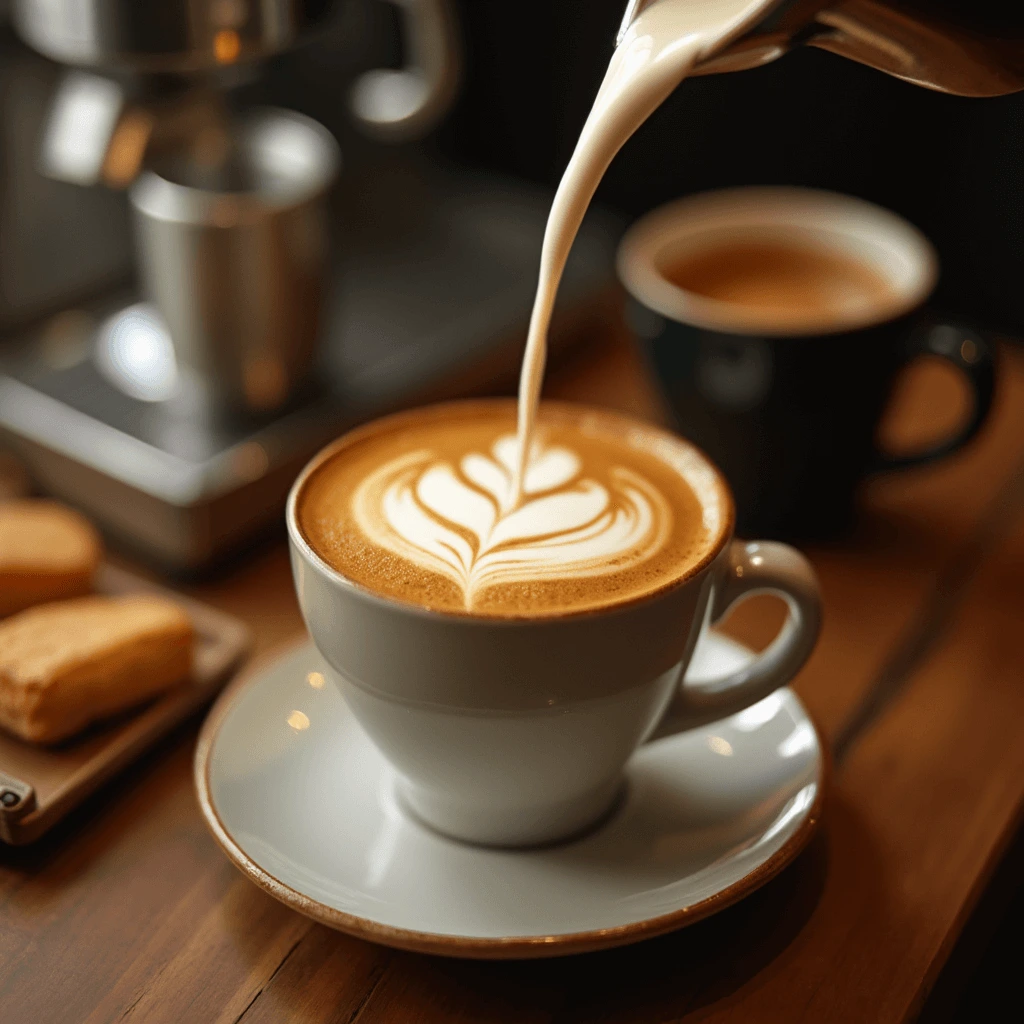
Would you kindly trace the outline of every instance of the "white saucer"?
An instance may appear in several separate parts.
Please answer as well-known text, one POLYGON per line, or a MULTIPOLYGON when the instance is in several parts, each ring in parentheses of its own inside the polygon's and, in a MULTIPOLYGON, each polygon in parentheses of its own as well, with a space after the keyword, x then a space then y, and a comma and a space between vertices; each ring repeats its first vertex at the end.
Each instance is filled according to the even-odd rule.
MULTIPOLYGON (((359 727, 336 689, 320 675, 321 657, 308 642, 243 675, 222 695, 203 727, 196 755, 195 776, 202 810, 213 833, 234 863, 258 885, 300 912, 343 931, 391 946, 453 956, 501 958, 552 956, 622 944, 673 930, 736 902, 778 873, 807 843, 820 817, 825 761, 819 736, 797 696, 785 689, 726 721, 642 746, 628 766, 628 786, 619 808, 593 832, 568 844, 517 851, 475 847, 440 836, 402 813, 394 799, 394 774, 359 727)), ((695 678, 728 670, 751 656, 744 647, 713 633, 699 647, 689 674, 695 678)))

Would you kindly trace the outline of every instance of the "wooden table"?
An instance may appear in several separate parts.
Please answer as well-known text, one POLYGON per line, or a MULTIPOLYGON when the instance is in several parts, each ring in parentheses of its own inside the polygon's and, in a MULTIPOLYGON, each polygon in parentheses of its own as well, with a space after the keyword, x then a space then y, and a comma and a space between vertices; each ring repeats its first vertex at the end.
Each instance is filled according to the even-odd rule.
MULTIPOLYGON (((823 638, 796 687, 827 735, 836 737, 879 677, 893 695, 848 746, 836 772, 823 830, 795 864, 744 903, 682 932, 625 949, 554 961, 515 963, 460 962, 391 951, 332 932, 286 909, 241 876, 218 850, 199 817, 190 772, 196 725, 180 730, 34 848, 0 851, 0 1021, 9 1024, 80 1021, 255 1022, 413 1022, 670 1021, 891 1022, 915 1016, 1021 816, 1024 799, 1024 692, 1020 646, 1024 633, 1024 531, 1018 517, 1024 486, 1004 486, 1024 458, 1024 353, 1007 350, 994 420, 972 452, 941 466, 874 482, 865 495, 861 526, 847 543, 809 551, 821 575, 826 615, 823 638)), ((195 595, 249 620, 264 651, 300 631, 285 549, 280 542, 195 595)), ((595 345, 553 374, 549 392, 658 417, 657 403, 629 343, 617 335, 595 345)), ((893 436, 926 432, 957 403, 958 389, 938 368, 922 368, 888 430, 893 436)), ((767 598, 734 617, 731 629, 756 645, 773 633, 780 614, 767 598)))

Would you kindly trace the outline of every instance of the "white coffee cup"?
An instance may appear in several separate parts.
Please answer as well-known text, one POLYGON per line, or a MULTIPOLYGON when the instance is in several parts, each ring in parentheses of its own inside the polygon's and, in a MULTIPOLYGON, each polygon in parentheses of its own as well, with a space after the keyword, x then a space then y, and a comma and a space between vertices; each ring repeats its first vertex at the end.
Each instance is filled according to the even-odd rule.
POLYGON ((309 475, 347 441, 344 437, 314 458, 292 487, 286 513, 295 583, 302 614, 332 678, 368 735, 399 774, 398 791, 405 808, 438 831, 469 842, 513 846, 552 842, 580 832, 607 812, 620 792, 625 764, 635 749, 654 734, 677 732, 729 716, 761 700, 793 677, 812 651, 819 631, 820 596, 813 568, 799 552, 781 543, 734 541, 732 500, 723 477, 695 448, 692 453, 719 484, 725 514, 706 556, 674 585, 646 598, 599 610, 533 619, 497 619, 439 612, 381 596, 346 578, 320 558, 300 532, 296 515, 299 495, 309 475), (785 599, 789 616, 775 640, 746 667, 718 678, 680 685, 701 631, 745 597, 767 591, 785 599))

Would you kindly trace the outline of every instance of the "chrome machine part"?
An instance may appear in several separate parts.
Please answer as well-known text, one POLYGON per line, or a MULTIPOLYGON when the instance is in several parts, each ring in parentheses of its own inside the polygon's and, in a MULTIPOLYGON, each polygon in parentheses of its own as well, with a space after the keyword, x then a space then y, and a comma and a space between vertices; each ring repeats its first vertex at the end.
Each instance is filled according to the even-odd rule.
POLYGON ((381 69, 366 72, 357 79, 352 88, 351 105, 358 122, 367 133, 387 141, 394 141, 418 138, 430 131, 447 111, 456 94, 460 75, 461 58, 458 31, 450 0, 389 0, 401 14, 409 62, 407 66, 394 70, 381 69))
MULTIPOLYGON (((161 0, 157 3, 134 0, 15 0, 14 21, 21 36, 37 51, 61 63, 95 70, 119 72, 194 74, 254 61, 294 47, 328 23, 337 0, 161 0)), ((377 69, 366 72, 355 82, 350 99, 358 122, 369 134, 395 141, 421 137, 445 114, 456 92, 459 76, 458 32, 450 0, 389 0, 401 13, 409 64, 401 69, 377 69)))
POLYGON ((149 72, 190 73, 261 58, 291 48, 326 22, 334 6, 334 0, 160 0, 151 3, 138 0, 14 0, 14 22, 22 38, 38 51, 60 63, 98 69, 149 72))

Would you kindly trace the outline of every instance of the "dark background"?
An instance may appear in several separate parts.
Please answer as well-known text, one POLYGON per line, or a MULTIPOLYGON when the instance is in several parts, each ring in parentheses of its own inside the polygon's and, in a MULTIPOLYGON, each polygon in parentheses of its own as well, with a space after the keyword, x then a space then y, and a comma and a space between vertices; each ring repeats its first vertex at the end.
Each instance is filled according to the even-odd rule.
MULTIPOLYGON (((1024 171, 1024 94, 983 100, 947 96, 916 87, 824 52, 804 47, 761 69, 687 80, 622 150, 598 193, 599 201, 636 216, 670 199, 703 189, 746 184, 797 184, 838 190, 867 198, 894 209, 921 227, 938 246, 944 271, 935 302, 945 311, 1013 334, 1024 335, 1024 204, 1020 182, 1024 171)), ((460 99, 433 143, 444 154, 459 161, 554 185, 564 167, 606 67, 625 0, 457 0, 466 51, 466 71, 460 99)))

